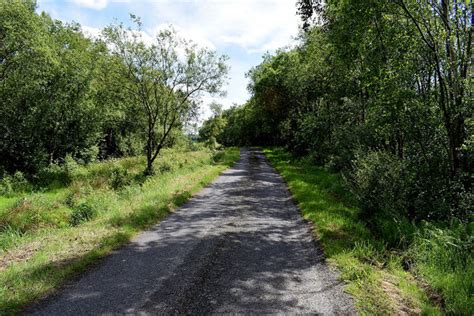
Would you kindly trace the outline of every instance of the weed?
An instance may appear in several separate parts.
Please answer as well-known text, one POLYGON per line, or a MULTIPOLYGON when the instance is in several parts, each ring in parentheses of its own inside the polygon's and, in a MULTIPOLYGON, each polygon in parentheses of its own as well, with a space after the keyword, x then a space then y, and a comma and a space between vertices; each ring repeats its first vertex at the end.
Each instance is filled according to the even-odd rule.
POLYGON ((110 178, 110 184, 113 189, 116 190, 120 189, 127 185, 131 183, 131 178, 127 170, 127 169, 122 168, 120 167, 116 167, 112 172, 110 178))
POLYGON ((72 226, 76 226, 84 222, 86 222, 92 220, 97 214, 97 210, 92 206, 86 203, 83 203, 74 208, 74 209, 71 215, 70 223, 72 226))
POLYGON ((173 168, 172 164, 166 161, 163 161, 159 166, 159 172, 162 174, 169 172, 170 172, 174 169, 173 168))
MULTIPOLYGON (((332 174, 321 167, 314 166, 310 160, 297 160, 282 149, 268 149, 263 152, 273 165, 280 173, 286 181, 305 218, 314 223, 315 227, 315 233, 320 241, 329 262, 339 269, 341 278, 347 282, 347 291, 353 295, 358 311, 362 314, 377 315, 382 314, 415 313, 419 311, 426 311, 432 314, 439 314, 439 310, 429 300, 426 294, 410 274, 404 271, 401 262, 400 254, 391 250, 384 238, 384 234, 374 235, 363 220, 362 213, 355 199, 345 187, 343 179, 338 174, 332 174)), ((394 229, 394 237, 400 231, 411 230, 411 225, 402 222, 399 227, 394 229), (405 228, 410 225, 410 229, 405 228)))
MULTIPOLYGON (((15 314, 26 304, 50 292, 72 275, 84 270, 87 265, 119 246, 125 243, 142 229, 154 224, 166 216, 172 208, 185 202, 190 196, 215 178, 218 174, 239 157, 239 151, 235 149, 228 150, 223 156, 223 162, 213 164, 209 150, 182 152, 172 149, 162 150, 162 160, 172 165, 173 169, 168 172, 150 177, 141 177, 146 162, 144 157, 133 157, 93 163, 86 166, 76 165, 77 169, 68 167, 72 177, 66 186, 63 182, 53 189, 47 181, 41 193, 30 193, 12 198, 0 198, 0 248, 7 256, 0 252, 0 262, 5 269, 0 269, 0 314, 15 314), (126 174, 119 172, 116 180, 112 179, 115 170, 126 170, 126 174), (117 182, 116 191, 111 184, 113 180, 117 182), (176 168, 180 163, 184 165, 180 168, 176 168)), ((52 168, 59 172, 48 179, 54 181, 62 180, 65 173, 65 167, 52 168)))

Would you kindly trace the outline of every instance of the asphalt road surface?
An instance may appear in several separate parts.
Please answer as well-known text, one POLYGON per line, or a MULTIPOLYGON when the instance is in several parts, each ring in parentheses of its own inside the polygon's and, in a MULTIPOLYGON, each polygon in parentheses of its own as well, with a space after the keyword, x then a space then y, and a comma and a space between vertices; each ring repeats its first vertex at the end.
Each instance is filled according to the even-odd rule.
POLYGON ((315 314, 342 315, 355 313, 352 300, 344 291, 343 284, 326 264, 322 253, 313 240, 309 225, 303 221, 282 179, 268 163, 260 150, 242 150, 240 160, 211 184, 156 226, 142 233, 126 246, 110 255, 81 277, 34 307, 29 313, 38 315, 157 314, 218 314, 222 313, 255 314, 315 314))

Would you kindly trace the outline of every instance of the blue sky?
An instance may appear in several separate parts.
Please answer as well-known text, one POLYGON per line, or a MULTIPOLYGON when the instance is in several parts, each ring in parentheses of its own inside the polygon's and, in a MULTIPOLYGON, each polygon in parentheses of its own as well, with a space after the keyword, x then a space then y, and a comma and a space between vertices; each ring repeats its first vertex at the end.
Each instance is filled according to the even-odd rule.
POLYGON ((207 105, 214 100, 222 104, 226 108, 235 103, 242 104, 248 99, 246 72, 252 67, 260 63, 265 52, 274 52, 277 48, 289 45, 297 34, 299 21, 296 15, 295 0, 38 0, 38 10, 47 12, 54 18, 69 22, 74 21, 80 23, 85 33, 95 36, 99 33, 101 29, 116 20, 126 23, 129 22, 129 13, 133 13, 141 17, 144 30, 149 36, 153 36, 160 29, 172 24, 182 36, 194 40, 197 44, 217 50, 221 54, 227 54, 230 58, 229 63, 231 67, 229 84, 226 88, 227 96, 223 98, 212 98, 206 95, 203 100, 202 117, 207 117, 210 113, 207 105))

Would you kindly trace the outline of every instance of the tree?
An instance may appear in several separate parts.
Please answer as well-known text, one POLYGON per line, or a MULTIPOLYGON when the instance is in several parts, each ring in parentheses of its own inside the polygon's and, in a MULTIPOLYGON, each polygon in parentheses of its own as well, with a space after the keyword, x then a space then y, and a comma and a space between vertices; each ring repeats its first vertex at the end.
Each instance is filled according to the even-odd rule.
POLYGON ((112 25, 106 28, 103 33, 107 42, 111 47, 112 53, 121 58, 125 67, 121 67, 115 75, 128 80, 124 87, 129 93, 131 100, 139 106, 145 118, 145 130, 147 166, 145 171, 148 175, 153 173, 153 163, 166 143, 171 131, 195 115, 200 96, 206 92, 211 94, 222 93, 221 89, 227 74, 226 56, 218 56, 216 52, 207 49, 199 48, 191 42, 179 37, 173 29, 167 29, 159 32, 151 44, 146 44, 143 39, 140 19, 130 15, 136 25, 136 29, 126 28, 122 24, 112 25))
POLYGON ((206 141, 208 146, 211 148, 214 148, 218 146, 217 138, 218 138, 226 126, 227 122, 225 118, 223 118, 223 114, 222 105, 215 102, 210 104, 210 108, 213 114, 212 117, 203 122, 203 126, 199 130, 199 137, 202 141, 206 141))
POLYGON ((100 135, 100 111, 93 99, 96 89, 95 72, 99 54, 98 47, 81 33, 78 24, 66 24, 53 20, 46 14, 35 14, 33 1, 0 1, 0 138, 0 166, 10 172, 18 170, 34 173, 49 163, 60 161, 69 153, 76 157, 85 159, 85 152, 95 145, 100 135))
POLYGON ((301 18, 303 22, 302 27, 304 31, 308 31, 313 24, 317 22, 321 22, 323 19, 322 15, 323 9, 323 4, 324 4, 323 0, 298 0, 296 5, 298 14, 301 18))
POLYGON ((461 156, 461 148, 467 137, 465 124, 467 118, 472 116, 472 96, 469 92, 472 88, 469 81, 472 70, 472 49, 474 14, 474 5, 468 1, 448 0, 419 2, 402 0, 395 1, 402 8, 408 19, 415 27, 419 37, 425 45, 430 64, 434 70, 433 77, 438 91, 437 95, 439 107, 443 116, 443 121, 448 137, 448 153, 452 176, 458 176, 461 170, 466 168, 461 156))
MULTIPOLYGON (((355 182, 376 184, 377 193, 371 198, 384 201, 384 196, 403 197, 404 206, 397 207, 400 216, 407 216, 411 219, 447 219, 453 216, 468 220, 466 205, 472 204, 472 177, 468 176, 472 168, 472 148, 469 141, 472 130, 472 7, 469 1, 442 0, 432 1, 398 0, 301 0, 296 3, 298 11, 304 23, 299 45, 291 49, 279 50, 273 55, 265 55, 262 63, 249 71, 251 99, 246 104, 223 114, 228 123, 218 138, 226 145, 247 143, 281 145, 297 155, 308 155, 316 163, 326 165, 337 171, 342 171, 355 182), (396 182, 385 180, 400 177, 396 182)), ((372 215, 389 213, 387 205, 378 207, 367 207, 372 215)))

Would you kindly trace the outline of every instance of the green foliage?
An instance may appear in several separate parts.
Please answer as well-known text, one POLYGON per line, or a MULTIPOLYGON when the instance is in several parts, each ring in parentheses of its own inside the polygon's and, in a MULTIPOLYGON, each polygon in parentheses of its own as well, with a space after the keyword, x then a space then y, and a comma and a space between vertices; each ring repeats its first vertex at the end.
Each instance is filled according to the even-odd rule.
POLYGON ((0 314, 16 314, 26 305, 44 296, 63 284, 66 280, 87 268, 89 264, 104 256, 114 249, 125 244, 141 230, 155 224, 169 214, 170 210, 183 203, 193 194, 210 182, 222 171, 239 157, 239 149, 227 149, 219 162, 212 161, 210 150, 190 151, 182 151, 175 149, 164 149, 157 163, 157 169, 163 161, 174 167, 171 171, 144 179, 142 172, 146 165, 146 157, 129 157, 92 163, 86 166, 78 166, 84 169, 67 186, 51 189, 47 182, 41 193, 18 193, 12 198, 0 197, 0 250, 2 254, 2 268, 0 272, 0 314), (124 185, 118 190, 113 189, 111 183, 111 175, 123 173, 116 170, 127 170, 126 179, 131 178, 129 184, 124 185))
POLYGON ((219 146, 217 139, 223 132, 227 125, 227 121, 223 114, 221 105, 214 103, 210 105, 214 112, 214 116, 204 122, 202 126, 199 130, 199 136, 200 140, 204 142, 208 148, 213 149, 217 149, 219 146))
POLYGON ((109 180, 111 187, 115 190, 117 190, 129 184, 132 180, 127 170, 127 169, 120 167, 116 167, 111 173, 110 179, 109 180))
POLYGON ((375 229, 392 221, 448 221, 454 217, 467 222, 472 221, 472 151, 470 145, 472 133, 472 85, 468 82, 472 73, 472 59, 465 56, 472 51, 472 30, 467 3, 460 1, 445 1, 441 7, 434 1, 423 2, 407 0, 387 1, 348 1, 344 0, 322 1, 298 1, 298 9, 305 24, 299 43, 295 48, 280 49, 273 55, 265 55, 262 62, 249 72, 251 98, 246 104, 223 112, 228 125, 214 138, 223 145, 274 145, 283 146, 298 156, 306 156, 316 163, 344 173, 353 184, 353 188, 366 218, 375 229))
MULTIPOLYGON (((36 13, 34 2, 30 1, 0 1, 0 98, 2 102, 0 109, 0 133, 2 137, 0 144, 0 171, 12 174, 18 170, 34 178, 56 177, 58 184, 66 184, 76 177, 66 166, 71 157, 81 165, 91 163, 98 159, 146 154, 149 161, 147 168, 152 172, 152 164, 161 149, 177 145, 182 139, 184 125, 196 116, 199 99, 203 93, 219 94, 228 70, 225 56, 218 56, 216 52, 205 49, 199 49, 192 43, 183 39, 172 29, 160 32, 151 46, 145 45, 138 33, 119 24, 104 29, 102 40, 92 40, 84 35, 79 24, 62 22, 51 18, 45 13, 36 13), (63 176, 56 164, 62 167, 66 160, 63 176), (142 59, 139 68, 136 59, 142 59), (180 59, 178 52, 186 55, 180 59)), ((140 32, 141 22, 134 16, 137 28, 140 32)), ((9 190, 5 182, 2 191, 9 190)))
MULTIPOLYGON (((95 91, 94 81, 97 62, 101 59, 101 47, 83 36, 77 24, 66 24, 53 20, 45 14, 37 15, 27 1, 0 1, 0 33, 2 37, 0 41, 0 71, 1 75, 0 94, 2 105, 0 112, 0 133, 4 136, 0 144, 1 166, 10 173, 19 170, 29 172, 35 172, 53 161, 61 160, 68 154, 85 156, 85 150, 94 146, 100 136, 101 121, 100 120, 101 108, 92 102, 95 91)), ((89 152, 87 160, 94 159, 89 152)))
POLYGON ((470 314, 474 307, 474 301, 471 296, 474 291, 474 286, 472 281, 474 277, 474 240, 472 232, 472 227, 466 226, 459 222, 453 221, 449 227, 437 227, 426 222, 416 236, 409 250, 408 257, 413 269, 427 280, 435 290, 441 292, 445 299, 446 304, 445 309, 447 314, 461 314, 466 315, 470 314))
MULTIPOLYGON (((409 222, 387 222, 379 227, 379 232, 375 234, 368 226, 355 198, 348 189, 340 175, 329 172, 323 168, 315 165, 311 158, 300 159, 280 148, 264 150, 265 155, 284 178, 304 217, 314 224, 314 232, 329 262, 337 266, 341 277, 347 284, 347 291, 353 295, 359 313, 368 315, 395 314, 401 310, 416 314, 441 315, 438 307, 434 306, 422 288, 409 273, 405 272, 402 261, 410 255, 399 248, 391 248, 399 244, 388 237, 394 233, 394 227, 399 227, 396 233, 399 239, 408 239, 415 234, 416 228, 409 222)), ((464 291, 469 289, 465 283, 458 282, 457 286, 462 286, 464 291)), ((455 310, 460 311, 465 307, 456 305, 455 310)))
POLYGON ((97 216, 97 211, 92 205, 85 203, 81 203, 83 204, 80 204, 74 208, 72 214, 71 213, 70 223, 72 226, 76 226, 84 222, 90 221, 91 220, 95 217, 97 216))
POLYGON ((395 217, 404 217, 408 215, 407 212, 407 197, 406 168, 403 162, 396 157, 388 153, 380 152, 371 152, 356 156, 354 163, 354 172, 352 176, 353 190, 362 205, 363 217, 368 219, 375 218, 384 214, 395 217))
POLYGON ((18 193, 30 191, 32 190, 32 187, 22 172, 18 171, 11 176, 7 175, 3 176, 0 180, 0 196, 9 196, 18 193))
POLYGON ((159 32, 151 45, 146 45, 142 38, 140 18, 130 15, 137 29, 126 28, 123 24, 112 25, 104 29, 103 34, 105 39, 111 50, 112 56, 121 61, 121 66, 111 69, 111 75, 117 78, 117 82, 125 82, 128 94, 127 98, 140 113, 137 118, 142 119, 143 132, 147 160, 146 175, 150 175, 154 173, 153 163, 158 156, 161 150, 172 143, 172 131, 186 123, 196 114, 199 97, 204 93, 219 94, 227 74, 226 56, 220 56, 214 51, 206 49, 199 49, 191 42, 179 37, 175 30, 171 28, 159 32), (182 58, 178 57, 181 52, 182 58))
POLYGON ((448 314, 468 315, 472 309, 474 302, 472 296, 473 290, 473 226, 454 218, 448 223, 422 221, 417 223, 402 217, 395 207, 401 202, 396 200, 399 188, 407 187, 399 182, 400 173, 403 169, 403 165, 397 157, 382 152, 359 155, 356 164, 360 164, 358 180, 363 198, 371 200, 366 202, 352 195, 342 178, 336 174, 331 174, 322 168, 314 166, 311 159, 297 159, 281 149, 265 150, 266 156, 286 180, 305 217, 316 225, 315 231, 330 262, 334 262, 341 271, 341 277, 349 282, 348 289, 356 298, 356 302, 360 312, 369 314, 394 313, 393 306, 404 304, 414 312, 418 309, 427 314, 440 314, 439 310, 431 305, 428 295, 448 314), (376 204, 374 208, 378 212, 374 214, 355 206, 359 204, 363 207, 376 204), (392 300, 398 297, 389 297, 395 287, 403 302, 392 300), (384 199, 390 200, 394 205, 387 205, 384 199), (411 274, 415 275, 419 281, 415 283, 411 274), (381 195, 378 199, 370 195, 381 195), (390 191, 392 195, 384 196, 390 191))

